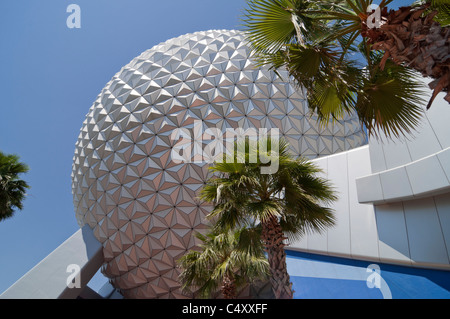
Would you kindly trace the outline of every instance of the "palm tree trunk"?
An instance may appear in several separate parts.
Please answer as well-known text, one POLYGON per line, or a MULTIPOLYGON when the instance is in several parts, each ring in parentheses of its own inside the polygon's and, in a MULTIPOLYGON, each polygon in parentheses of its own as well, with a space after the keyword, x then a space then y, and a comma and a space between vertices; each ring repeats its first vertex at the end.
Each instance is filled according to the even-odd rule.
POLYGON ((434 91, 427 107, 429 108, 437 94, 442 91, 447 93, 445 98, 450 104, 450 28, 442 26, 433 19, 438 12, 436 10, 428 12, 430 4, 428 3, 418 8, 406 7, 402 7, 395 11, 391 9, 388 13, 385 7, 381 14, 382 18, 380 27, 369 29, 363 20, 363 26, 362 35, 368 38, 368 42, 372 44, 372 50, 381 50, 385 52, 381 65, 383 69, 385 61, 389 58, 395 63, 405 65, 418 71, 425 77, 430 77, 434 79, 429 85, 434 91), (423 16, 424 11, 428 13, 423 16))
POLYGON ((264 243, 265 249, 268 255, 268 260, 271 274, 270 281, 272 285, 272 289, 276 299, 292 299, 293 297, 292 284, 287 270, 286 257, 286 253, 284 249, 285 244, 283 242, 285 238, 277 218, 273 216, 261 224, 263 225, 262 233, 262 239, 264 243))
POLYGON ((221 286, 222 293, 225 299, 236 299, 236 289, 234 279, 233 279, 228 276, 224 276, 224 278, 222 284, 222 288, 221 286))

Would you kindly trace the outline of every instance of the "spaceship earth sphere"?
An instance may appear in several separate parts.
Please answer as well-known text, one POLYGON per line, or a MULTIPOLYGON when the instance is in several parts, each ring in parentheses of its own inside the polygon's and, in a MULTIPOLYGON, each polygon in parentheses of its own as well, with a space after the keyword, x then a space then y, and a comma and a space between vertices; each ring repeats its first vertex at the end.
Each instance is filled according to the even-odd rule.
MULTIPOLYGON (((198 192, 210 176, 207 170, 209 163, 201 160, 189 161, 174 160, 173 149, 177 143, 172 133, 181 127, 194 132, 196 126, 204 132, 213 127, 224 133, 227 129, 277 128, 287 141, 293 154, 313 158, 339 152, 363 145, 366 139, 356 116, 350 116, 324 127, 318 125, 317 116, 310 114, 303 93, 290 82, 287 73, 280 71, 281 77, 266 69, 256 67, 252 60, 242 32, 231 30, 212 30, 188 34, 166 41, 144 52, 121 69, 106 85, 89 110, 76 143, 72 174, 72 189, 77 221, 81 228, 87 223, 103 246, 104 261, 103 272, 126 298, 185 298, 190 296, 181 293, 178 275, 177 260, 196 244, 194 233, 208 227, 204 217, 212 210, 211 204, 198 201, 198 192)), ((211 141, 207 139, 196 143, 202 148, 211 141)))

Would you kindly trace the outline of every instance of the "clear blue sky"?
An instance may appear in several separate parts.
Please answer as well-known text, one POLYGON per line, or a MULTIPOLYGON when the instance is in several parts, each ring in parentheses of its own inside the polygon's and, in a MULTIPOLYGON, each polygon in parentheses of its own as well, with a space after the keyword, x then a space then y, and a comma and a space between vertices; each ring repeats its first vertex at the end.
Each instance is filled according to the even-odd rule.
MULTIPOLYGON (((159 43, 186 33, 214 29, 239 29, 243 10, 246 6, 246 0, 94 0, 20 0, 1 0, 0 5, 0 71, 0 151, 18 154, 30 167, 30 172, 24 176, 31 186, 24 210, 17 213, 14 217, 0 223, 0 294, 70 236, 79 229, 75 217, 71 192, 71 169, 76 139, 88 110, 101 90, 120 68, 144 51, 159 43), (66 9, 71 2, 81 7, 81 29, 69 29, 66 25, 67 14, 66 9)), ((413 0, 395 0, 395 6, 409 4, 413 0)))

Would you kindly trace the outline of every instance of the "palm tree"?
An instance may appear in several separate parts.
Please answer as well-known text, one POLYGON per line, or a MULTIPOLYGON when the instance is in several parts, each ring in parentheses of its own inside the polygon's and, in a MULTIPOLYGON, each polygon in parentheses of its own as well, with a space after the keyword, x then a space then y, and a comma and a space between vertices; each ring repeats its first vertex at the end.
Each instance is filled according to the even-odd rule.
MULTIPOLYGON (((420 28, 420 37, 415 38, 416 33, 407 33, 413 40, 409 43, 403 42, 404 49, 394 49, 388 54, 382 51, 391 49, 393 38, 397 46, 403 46, 397 39, 404 39, 406 33, 400 34, 390 29, 401 28, 399 24, 406 25, 412 21, 404 20, 410 16, 391 12, 390 18, 386 17, 386 7, 393 0, 382 0, 380 6, 382 14, 381 29, 368 29, 369 14, 366 9, 372 4, 372 0, 331 0, 327 1, 305 0, 249 0, 244 21, 248 41, 259 65, 267 65, 276 70, 284 66, 298 85, 306 89, 310 108, 318 113, 322 120, 327 121, 332 118, 339 118, 345 113, 356 112, 371 136, 382 132, 389 136, 398 136, 414 131, 422 115, 421 105, 427 102, 423 99, 424 87, 414 71, 435 70, 437 79, 434 83, 435 93, 440 89, 447 90, 444 85, 448 68, 448 40, 442 48, 437 48, 432 39, 448 38, 448 28, 439 27, 437 22, 432 19, 436 12, 431 12, 428 18, 416 12, 409 11, 414 18, 418 16, 432 26, 420 28), (409 61, 400 59, 407 52, 409 61), (389 47, 381 43, 391 43, 389 47), (428 62, 422 63, 425 56, 428 62), (416 48, 418 41, 422 45, 416 48), (422 57, 418 56, 420 50, 422 57)), ((439 23, 445 23, 448 12, 448 5, 440 4, 439 23)), ((443 0, 430 0, 425 3, 423 8, 438 8, 436 3, 443 0)), ((429 71, 426 76, 434 76, 429 71)), ((419 12, 426 14, 426 9, 419 12)))
POLYGON ((368 40, 366 44, 369 50, 379 50, 384 53, 379 67, 383 68, 388 59, 398 65, 405 65, 420 72, 424 76, 435 80, 429 85, 434 91, 426 107, 429 108, 437 94, 442 91, 448 92, 445 98, 450 104, 450 43, 449 39, 450 31, 450 3, 446 0, 419 0, 409 6, 402 7, 397 10, 388 10, 388 5, 394 0, 383 0, 379 7, 379 25, 375 24, 370 16, 375 17, 375 9, 367 10, 373 3, 368 0, 355 2, 347 0, 348 9, 337 7, 330 12, 330 16, 340 20, 344 22, 345 29, 341 29, 335 37, 343 36, 349 34, 361 35, 368 40))
POLYGON ((192 250, 182 257, 178 261, 182 270, 179 278, 182 284, 182 289, 186 292, 190 291, 195 287, 200 297, 207 298, 211 298, 219 289, 225 299, 235 299, 240 288, 258 279, 263 280, 268 277, 268 264, 260 241, 258 228, 242 228, 235 231, 230 231, 221 233, 213 231, 205 235, 199 233, 195 236, 202 242, 200 245, 201 250, 192 250))
POLYGON ((19 175, 28 171, 29 169, 26 164, 19 162, 19 157, 15 155, 7 155, 1 152, 0 153, 0 221, 10 217, 13 215, 16 209, 23 210, 23 205, 22 203, 26 194, 26 190, 30 187, 24 180, 19 179, 19 175))
MULTIPOLYGON (((324 206, 334 201, 336 197, 327 181, 317 176, 320 170, 304 159, 294 159, 289 153, 287 144, 284 140, 278 141, 270 139, 259 143, 267 143, 266 152, 250 142, 242 153, 237 152, 234 162, 216 162, 209 168, 214 172, 216 177, 211 178, 202 190, 201 198, 206 201, 214 203, 214 210, 207 216, 214 220, 214 224, 217 231, 221 231, 241 227, 254 223, 259 223, 261 230, 261 238, 268 257, 270 269, 270 280, 275 298, 287 299, 294 297, 286 264, 285 239, 295 240, 308 231, 321 231, 334 224, 334 217, 331 209, 324 206), (267 167, 268 158, 277 164, 277 169, 267 174, 262 169, 267 167), (257 161, 250 161, 251 157, 257 161)), ((244 150, 241 145, 239 149, 244 150)))

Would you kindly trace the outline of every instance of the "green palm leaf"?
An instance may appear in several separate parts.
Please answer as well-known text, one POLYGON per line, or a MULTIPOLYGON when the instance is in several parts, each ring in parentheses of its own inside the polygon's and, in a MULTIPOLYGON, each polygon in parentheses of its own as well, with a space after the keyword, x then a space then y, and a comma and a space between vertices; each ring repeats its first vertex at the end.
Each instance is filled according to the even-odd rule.
POLYGON ((377 136, 378 132, 382 132, 387 136, 393 136, 398 137, 406 133, 410 134, 413 133, 418 125, 423 114, 423 110, 421 106, 425 103, 425 85, 419 80, 419 76, 412 70, 402 66, 397 65, 388 60, 383 70, 378 67, 381 58, 379 55, 373 63, 375 66, 368 75, 364 78, 358 93, 358 98, 355 108, 361 121, 367 128, 369 135, 373 135, 377 136))
POLYGON ((295 28, 292 22, 292 14, 286 9, 293 6, 292 2, 288 0, 277 0, 273 1, 267 0, 252 0, 248 2, 249 9, 246 12, 245 19, 246 28, 250 31, 249 36, 250 43, 254 44, 254 49, 261 52, 272 53, 278 51, 287 43, 291 42, 295 34, 295 28))
POLYGON ((26 164, 19 162, 19 157, 15 155, 7 155, 1 152, 0 153, 0 221, 4 219, 9 218, 13 215, 16 209, 23 210, 23 202, 26 196, 26 190, 30 187, 25 181, 20 179, 20 174, 26 173, 29 169, 26 164))
POLYGON ((182 290, 187 293, 196 292, 200 298, 210 298, 216 295, 222 284, 224 279, 228 278, 233 280, 237 288, 241 287, 256 280, 262 280, 267 278, 268 272, 268 264, 262 246, 261 240, 253 235, 259 232, 248 228, 242 228, 235 231, 221 232, 216 232, 212 230, 205 235, 199 233, 195 236, 200 240, 199 250, 192 250, 180 258, 178 261, 181 271, 179 278, 182 285, 182 290), (249 237, 253 240, 248 241, 249 237), (251 244, 251 247, 246 246, 251 244))
MULTIPOLYGON (((403 66, 395 66, 389 62, 388 70, 379 68, 379 55, 371 50, 371 45, 361 35, 368 16, 367 11, 373 0, 299 1, 266 1, 248 0, 249 8, 246 12, 244 23, 250 44, 254 51, 257 61, 262 65, 268 64, 274 70, 285 68, 297 84, 299 89, 306 89, 309 108, 318 114, 321 124, 325 125, 331 120, 339 120, 348 114, 358 113, 361 124, 366 127, 369 135, 378 135, 382 132, 389 137, 412 134, 420 119, 422 106, 425 102, 422 97, 423 87, 417 79, 414 73, 403 66), (300 33, 296 26, 301 26, 300 33)), ((426 0, 431 2, 432 8, 437 8, 439 12, 438 16, 445 20, 449 9, 448 1, 443 0, 426 0)), ((380 9, 386 8, 393 0, 381 0, 380 9)))

